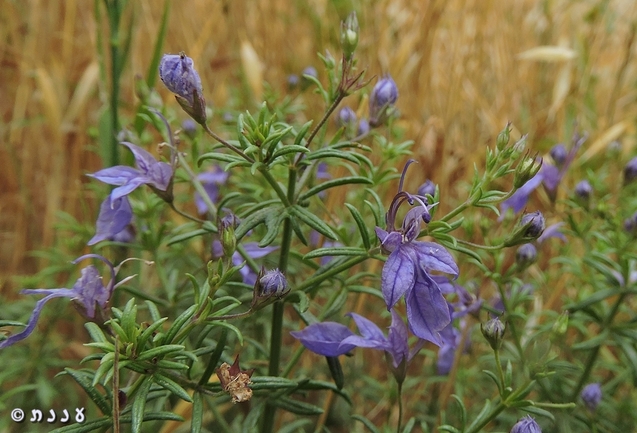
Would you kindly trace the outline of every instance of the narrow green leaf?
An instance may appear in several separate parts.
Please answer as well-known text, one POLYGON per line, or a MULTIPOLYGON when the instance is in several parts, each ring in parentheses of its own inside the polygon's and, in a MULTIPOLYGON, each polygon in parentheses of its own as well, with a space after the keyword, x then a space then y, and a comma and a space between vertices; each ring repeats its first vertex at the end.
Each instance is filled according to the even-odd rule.
POLYGON ((83 372, 69 368, 64 368, 65 372, 74 379, 76 383, 81 386, 92 401, 93 401, 103 414, 107 415, 111 413, 112 411, 110 403, 92 384, 92 380, 89 375, 83 372))
POLYGON ((251 212, 243 219, 235 231, 235 235, 238 240, 242 239, 246 233, 253 229, 262 223, 265 223, 268 218, 276 218, 276 216, 283 213, 283 207, 279 206, 272 206, 251 212))
POLYGON ((333 240, 337 240, 337 235, 330 226, 308 210, 298 205, 294 205, 290 210, 293 215, 297 217, 306 224, 317 231, 321 234, 333 240))
POLYGON ((323 182, 311 188, 307 191, 299 196, 299 201, 306 200, 322 191, 339 186, 343 185, 356 184, 372 184, 373 182, 369 179, 365 177, 361 176, 349 176, 347 177, 343 177, 323 182))
POLYGON ((139 361, 143 361, 150 360, 156 357, 160 358, 164 357, 170 353, 173 353, 183 351, 185 347, 183 345, 171 344, 161 346, 157 347, 144 351, 134 360, 139 361))
POLYGON ((131 421, 131 428, 133 433, 139 433, 141 430, 141 425, 144 419, 144 411, 147 400, 147 396, 153 382, 151 376, 145 376, 142 380, 142 382, 139 386, 137 392, 135 393, 133 405, 131 413, 132 416, 131 421))
POLYGON ((362 423, 370 432, 375 433, 380 433, 380 432, 376 426, 368 419, 362 415, 355 414, 351 416, 351 418, 362 423))
POLYGON ((186 323, 189 319, 190 320, 196 311, 197 305, 192 305, 179 316, 173 323, 167 332, 164 339, 163 343, 166 344, 171 343, 178 333, 186 323))
POLYGON ((84 326, 88 332, 91 338, 95 342, 105 343, 109 344, 107 339, 103 331, 99 327, 96 323, 92 322, 87 322, 84 326))
POLYGON ((274 161, 276 158, 284 156, 293 153, 295 154, 302 153, 304 154, 310 152, 306 147, 297 145, 285 145, 273 153, 270 158, 270 161, 274 161))
POLYGON ((180 243, 193 238, 210 234, 211 233, 209 230, 201 229, 196 230, 174 236, 168 239, 167 246, 170 246, 175 244, 180 243))
POLYGON ((271 403, 279 408, 297 415, 309 416, 322 414, 325 411, 319 407, 309 403, 301 402, 285 396, 283 396, 271 401, 271 403))
POLYGON ((154 382, 162 387, 166 389, 183 400, 192 403, 192 399, 189 395, 187 391, 177 383, 171 379, 166 376, 159 373, 155 373, 152 377, 154 382))
POLYGON ((200 433, 202 429, 204 412, 203 397, 200 392, 195 392, 193 400, 193 407, 191 423, 191 433, 200 433))
POLYGON ((319 257, 332 256, 356 256, 367 255, 367 250, 361 248, 351 247, 329 247, 327 248, 319 248, 310 252, 303 257, 303 259, 311 259, 319 257))

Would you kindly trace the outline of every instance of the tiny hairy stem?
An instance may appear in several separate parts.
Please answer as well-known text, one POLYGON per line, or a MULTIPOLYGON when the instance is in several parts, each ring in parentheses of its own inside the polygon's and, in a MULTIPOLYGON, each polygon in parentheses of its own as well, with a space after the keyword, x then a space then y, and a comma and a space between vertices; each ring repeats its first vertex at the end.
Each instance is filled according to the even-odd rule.
MULTIPOLYGON (((217 216, 217 207, 213 204, 203 186, 181 153, 177 152, 176 151, 179 164, 186 172, 192 184, 195 189, 199 194, 206 205, 213 219, 217 216)), ((173 205, 173 209, 182 215, 194 221, 203 222, 203 220, 195 219, 184 214, 177 210, 173 205)))
POLYGON ((206 125, 202 125, 205 131, 213 138, 221 144, 227 148, 240 156, 250 163, 254 163, 255 161, 253 158, 245 154, 242 150, 231 144, 219 136, 215 133, 206 125))

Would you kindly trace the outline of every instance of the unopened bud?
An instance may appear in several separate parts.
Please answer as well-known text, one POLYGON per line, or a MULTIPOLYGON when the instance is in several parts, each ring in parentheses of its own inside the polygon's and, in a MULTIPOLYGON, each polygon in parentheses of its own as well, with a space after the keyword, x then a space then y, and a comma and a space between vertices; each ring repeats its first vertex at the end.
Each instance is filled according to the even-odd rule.
POLYGON ((534 419, 529 415, 527 415, 519 420, 511 429, 510 433, 543 433, 540 427, 534 419))
POLYGON ((519 247, 516 252, 516 263, 520 269, 525 269, 537 261, 537 250, 534 245, 529 243, 530 244, 525 244, 519 247))
POLYGON ((223 252, 224 257, 230 257, 234 254, 236 247, 237 242, 235 232, 236 223, 239 219, 233 214, 229 214, 221 218, 218 223, 219 235, 223 252))
POLYGON ((502 150, 506 147, 509 142, 511 129, 510 128, 511 122, 508 122, 504 129, 498 134, 496 141, 496 145, 497 149, 502 150))
POLYGON ((366 135, 368 134, 370 130, 370 126, 368 120, 365 118, 361 118, 358 124, 357 135, 357 136, 361 136, 366 135))
POLYGON ((197 129, 197 124, 191 119, 185 119, 182 123, 182 129, 183 131, 189 138, 194 139, 196 135, 197 129))
POLYGON ((349 107, 345 105, 338 113, 336 120, 338 126, 348 128, 352 128, 357 122, 357 117, 355 112, 349 107))
POLYGON ((552 327, 552 331, 556 334, 560 335, 564 335, 568 329, 569 315, 568 311, 565 311, 559 315, 552 327))
POLYGON ((602 398, 602 392, 600 383, 592 383, 585 386, 582 390, 580 396, 586 407, 590 412, 595 412, 602 398))
POLYGON ((588 205, 593 192, 593 189, 590 183, 586 180, 582 180, 575 186, 574 193, 577 200, 584 205, 588 205))
POLYGON ((182 52, 178 55, 173 55, 165 54, 160 61, 159 70, 160 78, 167 88, 175 94, 176 99, 183 109, 197 122, 203 125, 206 121, 206 110, 201 81, 198 73, 194 68, 194 61, 182 52))
POLYGON ((524 214, 515 230, 509 238, 504 242, 504 246, 508 247, 528 243, 537 239, 543 232, 545 228, 545 219, 540 211, 524 214))
POLYGON ((369 113, 370 117, 369 122, 370 126, 375 127, 379 126, 385 123, 393 111, 393 109, 398 97, 398 90, 396 84, 390 75, 387 75, 376 83, 371 93, 369 101, 369 113))
POLYGON ((432 180, 428 179, 418 188, 417 193, 421 196, 430 195, 434 198, 436 190, 436 185, 432 180))
POLYGON ((499 350, 502 345, 504 333, 506 328, 504 323, 501 322, 498 317, 496 317, 481 325, 481 331, 483 335, 493 350, 499 350))
POLYGON ((531 157, 525 157, 521 163, 520 162, 516 168, 514 179, 514 187, 519 189, 530 180, 537 175, 541 168, 543 162, 541 158, 531 157))
POLYGON ((558 168, 562 166, 565 162, 567 158, 568 154, 566 148, 563 143, 559 143, 551 147, 550 154, 555 164, 558 168))
POLYGON ((316 69, 312 66, 308 66, 302 71, 301 76, 302 76, 301 81, 301 89, 304 90, 308 88, 312 83, 312 81, 309 77, 318 79, 318 73, 316 69))
POLYGON ((624 168, 623 175, 624 173, 624 184, 627 184, 633 182, 636 178, 637 180, 637 157, 634 157, 628 162, 624 168))
POLYGON ((353 56, 357 46, 359 38, 359 26, 355 10, 348 15, 348 16, 344 22, 341 22, 341 45, 346 59, 350 60, 353 56))

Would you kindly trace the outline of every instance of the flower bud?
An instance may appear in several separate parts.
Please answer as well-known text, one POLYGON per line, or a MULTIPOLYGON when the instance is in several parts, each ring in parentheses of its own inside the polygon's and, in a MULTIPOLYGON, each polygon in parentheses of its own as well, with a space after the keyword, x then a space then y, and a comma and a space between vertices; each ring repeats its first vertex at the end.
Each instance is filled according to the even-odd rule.
POLYGON ((346 106, 341 109, 338 113, 336 120, 338 126, 348 128, 353 128, 357 122, 357 118, 356 114, 350 107, 346 106))
POLYGON ((309 77, 313 78, 318 79, 318 73, 316 69, 312 66, 308 66, 302 71, 301 76, 301 89, 304 90, 308 88, 313 82, 309 77))
POLYGON ((516 158, 523 153, 526 147, 528 136, 528 134, 524 134, 513 146, 512 158, 516 158))
POLYGON ((543 232, 545 228, 545 219, 540 211, 529 213, 525 213, 522 217, 517 227, 510 237, 504 242, 504 246, 508 247, 528 243, 537 239, 543 232))
POLYGON ((219 235, 224 257, 232 257, 236 249, 237 240, 235 234, 235 227, 239 224, 235 224, 239 219, 233 214, 226 215, 218 221, 219 235))
POLYGON ((637 212, 636 212, 629 218, 624 221, 624 228, 626 232, 633 234, 637 233, 637 212))
POLYGON ((496 145, 497 149, 502 150, 506 147, 509 142, 511 129, 510 128, 511 122, 508 122, 504 129, 498 134, 496 141, 496 145))
POLYGON ((556 334, 561 335, 565 334, 568 328, 569 316, 569 311, 565 311, 560 314, 555 322, 552 327, 552 331, 556 334))
POLYGON ((262 298, 268 298, 273 297, 280 298, 287 294, 290 290, 285 275, 277 269, 275 269, 265 272, 262 268, 262 270, 255 286, 255 296, 262 298))
POLYGON ((580 396, 586 407, 590 412, 595 412, 602 398, 602 392, 600 383, 592 383, 585 386, 582 390, 580 396))
POLYGON ((341 22, 341 45, 346 59, 350 60, 353 56, 357 46, 359 38, 359 26, 355 10, 348 15, 348 16, 344 22, 341 22))
POLYGON ((557 167, 561 167, 565 162, 567 158, 568 153, 564 144, 560 143, 553 146, 550 151, 550 154, 557 167))
POLYGON ((636 179, 637 179, 637 157, 634 157, 628 162, 624 168, 623 175, 624 173, 624 184, 626 184, 630 183, 636 179))
POLYGON ((297 88, 299 84, 300 80, 299 76, 295 74, 289 74, 287 78, 287 85, 289 90, 293 90, 297 88))
POLYGON ((593 189, 590 183, 586 180, 582 180, 575 186, 574 193, 576 198, 579 202, 587 206, 593 193, 593 189))
POLYGON ((389 74, 376 83, 371 93, 369 103, 369 116, 370 114, 369 124, 373 127, 379 126, 385 123, 393 111, 393 107, 397 100, 398 96, 398 90, 396 84, 389 74))
POLYGON ((498 317, 496 317, 481 325, 481 331, 483 335, 493 350, 499 350, 502 345, 504 333, 506 328, 504 323, 501 322, 498 317))
POLYGON ((516 263, 520 269, 525 269, 537 261, 537 250, 534 245, 529 243, 530 244, 525 244, 519 247, 516 252, 516 263))
POLYGON ((540 427, 534 419, 529 415, 527 415, 519 420, 512 428, 509 433, 543 433, 540 427))
POLYGON ((196 123, 191 119, 185 119, 182 123, 182 129, 183 131, 189 138, 194 139, 196 135, 197 130, 196 127, 196 123))
POLYGON ((518 165, 515 172, 514 179, 514 187, 519 189, 530 180, 537 175, 540 170, 542 166, 543 161, 541 158, 531 157, 525 157, 518 165))
POLYGON ((432 180, 428 179, 418 188, 417 193, 421 196, 430 195, 434 198, 436 190, 436 185, 432 180))
POLYGON ((357 136, 361 136, 366 135, 368 134, 370 130, 370 126, 368 120, 365 118, 361 118, 358 124, 357 135, 357 136))
POLYGON ((175 94, 177 100, 184 110, 196 121, 201 124, 206 123, 206 111, 201 82, 199 75, 195 69, 193 60, 182 52, 178 55, 165 54, 160 61, 159 70, 160 78, 166 87, 175 94))

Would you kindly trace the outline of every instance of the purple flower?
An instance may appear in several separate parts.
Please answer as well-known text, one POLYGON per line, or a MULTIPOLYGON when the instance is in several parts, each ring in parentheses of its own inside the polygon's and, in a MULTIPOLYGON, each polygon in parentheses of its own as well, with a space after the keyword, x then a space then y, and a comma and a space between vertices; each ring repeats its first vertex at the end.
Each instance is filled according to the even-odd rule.
POLYGON ((515 259, 516 259, 516 263, 521 269, 525 269, 537 261, 537 250, 534 245, 529 243, 530 244, 524 244, 517 249, 515 259))
MULTIPOLYGON (((199 174, 197 178, 201 183, 212 203, 216 203, 219 195, 219 186, 223 185, 228 181, 229 173, 225 172, 219 165, 213 165, 210 169, 199 174)), ((208 208, 205 202, 199 193, 195 191, 194 199, 197 210, 200 215, 204 215, 208 212, 208 208)))
POLYGON ((443 376, 449 374, 455 360, 455 354, 461 339, 461 335, 459 331, 452 326, 448 326, 448 330, 445 332, 441 332, 442 340, 442 344, 438 352, 437 363, 437 374, 443 376))
POLYGON ((408 363, 422 347, 424 341, 420 340, 411 351, 409 350, 407 329, 401 317, 395 310, 391 310, 392 321, 387 338, 377 325, 368 319, 355 313, 346 314, 353 318, 361 335, 354 334, 347 326, 333 322, 325 322, 312 324, 301 331, 295 331, 290 334, 299 340, 303 345, 311 351, 320 355, 333 357, 347 353, 356 347, 369 348, 386 351, 392 358, 392 366, 396 369, 403 367, 408 363))
POLYGON ((586 204, 589 202, 591 197, 593 193, 593 187, 588 180, 582 180, 576 184, 574 191, 575 196, 583 203, 586 204))
POLYGON ((577 152, 586 140, 588 135, 581 136, 576 132, 573 136, 572 140, 573 144, 570 151, 567 154, 563 145, 557 145, 552 148, 550 152, 556 164, 555 166, 545 162, 537 174, 520 188, 508 199, 501 204, 502 219, 507 209, 511 208, 516 213, 520 212, 525 207, 531 193, 542 183, 551 199, 555 200, 557 189, 567 170, 573 161, 577 152))
POLYGON ((298 75, 294 74, 290 74, 287 78, 287 85, 289 90, 293 90, 294 89, 299 85, 300 79, 298 75))
POLYGON ((185 119, 182 123, 182 129, 184 132, 189 138, 194 139, 196 135, 197 129, 197 124, 191 119, 185 119))
MULTIPOLYGON (((255 260, 264 257, 279 248, 277 247, 259 247, 257 242, 247 242, 242 245, 248 256, 255 260)), ((254 286, 257 280, 257 273, 252 270, 249 266, 245 265, 239 271, 242 276, 243 283, 250 286, 254 286)), ((223 257, 223 248, 220 240, 216 239, 213 240, 211 249, 213 259, 217 259, 223 257)), ((232 256, 231 260, 234 266, 240 266, 244 261, 244 260, 240 253, 235 251, 232 256)))
POLYGON ((104 262, 108 267, 110 271, 110 280, 108 284, 104 286, 101 275, 93 265, 89 265, 81 270, 81 275, 72 288, 42 289, 26 289, 21 291, 22 294, 47 295, 37 302, 25 329, 21 332, 13 335, 0 343, 0 349, 11 345, 28 337, 35 329, 40 314, 45 303, 54 298, 65 297, 70 298, 78 304, 82 309, 87 318, 92 319, 96 319, 96 305, 103 310, 106 306, 110 298, 115 285, 115 278, 116 272, 112 264, 104 257, 94 254, 90 254, 79 257, 72 263, 76 263, 87 258, 95 258, 104 262))
POLYGON ((102 203, 96 224, 96 233, 87 245, 93 245, 104 240, 114 240, 115 237, 126 231, 132 221, 133 215, 131 206, 127 196, 112 200, 112 195, 108 195, 102 203))
POLYGON ((392 201, 386 215, 387 231, 376 226, 376 233, 381 243, 381 249, 390 254, 383 268, 381 278, 381 287, 386 304, 389 311, 404 295, 407 308, 407 317, 410 331, 420 338, 430 341, 438 345, 442 344, 439 332, 449 324, 451 319, 446 301, 438 285, 428 272, 437 271, 457 276, 459 271, 453 258, 446 249, 436 243, 416 241, 420 231, 421 220, 429 223, 430 215, 424 197, 410 194, 402 190, 405 173, 412 160, 406 164, 402 174, 398 192, 392 201), (415 206, 407 212, 400 229, 396 229, 395 222, 399 207, 406 202, 415 206))
POLYGON ((116 166, 104 169, 89 175, 107 184, 119 186, 111 192, 111 201, 114 203, 120 198, 127 195, 140 186, 145 184, 149 186, 166 201, 172 201, 172 191, 173 167, 169 164, 163 162, 159 162, 147 151, 131 143, 123 142, 122 144, 128 148, 133 153, 138 169, 126 166, 116 166))
POLYGON ((164 84, 169 90, 187 101, 191 106, 195 103, 195 91, 198 97, 202 97, 203 93, 200 76, 194 68, 194 61, 183 52, 177 55, 164 54, 160 62, 159 69, 160 78, 164 84))
POLYGON ((591 412, 595 412, 602 398, 602 392, 600 383, 592 383, 585 386, 582 390, 580 395, 587 409, 591 412))
POLYGON ((542 234, 537 238, 537 243, 540 244, 547 240, 551 238, 558 238, 564 242, 567 242, 567 238, 561 231, 562 226, 564 226, 565 222, 559 222, 549 226, 545 228, 542 234))
POLYGON ((376 83, 371 93, 369 101, 369 125, 376 127, 381 125, 386 122, 393 109, 398 97, 398 90, 396 84, 390 75, 386 75, 376 83))
POLYGON ((542 431, 536 421, 529 415, 527 415, 519 420, 512 428, 510 433, 541 433, 542 431))

